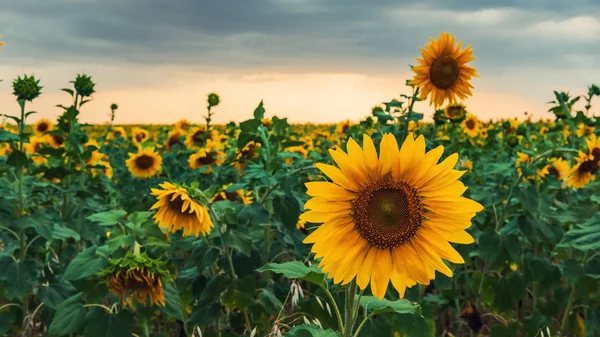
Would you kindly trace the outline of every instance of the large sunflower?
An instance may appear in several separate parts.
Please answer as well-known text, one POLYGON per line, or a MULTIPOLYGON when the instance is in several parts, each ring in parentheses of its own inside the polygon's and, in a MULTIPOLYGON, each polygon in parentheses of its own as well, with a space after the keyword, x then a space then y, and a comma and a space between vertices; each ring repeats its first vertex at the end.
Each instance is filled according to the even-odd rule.
POLYGON ((421 49, 422 55, 422 59, 417 58, 419 65, 411 69, 416 73, 413 79, 409 84, 421 87, 420 99, 423 100, 431 93, 431 103, 436 108, 442 106, 445 100, 455 102, 457 97, 464 100, 468 96, 472 95, 471 90, 473 87, 469 82, 472 77, 478 77, 477 70, 465 64, 475 59, 472 52, 471 45, 461 51, 462 41, 459 41, 456 47, 454 34, 445 33, 441 33, 437 40, 430 38, 430 43, 421 49))
POLYGON ((468 244, 475 240, 464 230, 471 225, 471 219, 483 208, 479 203, 461 196, 466 188, 458 179, 466 172, 453 169, 458 160, 458 154, 453 154, 438 164, 443 151, 442 145, 426 153, 424 136, 420 136, 415 140, 411 132, 400 149, 393 134, 385 134, 381 142, 379 158, 371 138, 365 134, 362 149, 353 139, 349 139, 347 145, 348 153, 338 149, 330 152, 338 167, 322 164, 315 164, 333 182, 309 182, 307 194, 312 197, 304 206, 308 211, 301 215, 300 220, 323 224, 305 239, 303 243, 313 243, 312 250, 316 258, 322 258, 320 265, 335 283, 347 284, 356 278, 359 288, 364 289, 370 284, 372 293, 379 298, 383 298, 390 281, 403 298, 406 288, 418 283, 427 285, 434 278, 436 269, 447 276, 452 276, 452 272, 442 259, 455 263, 464 263, 463 258, 448 242, 468 244))
POLYGON ((51 130, 53 125, 52 126, 52 122, 49 119, 43 118, 39 120, 38 120, 33 127, 33 130, 35 134, 39 136, 43 136, 46 132, 51 130))
POLYGON ((187 189, 183 187, 166 182, 159 185, 162 189, 152 189, 152 195, 157 196, 157 201, 150 209, 159 209, 154 218, 158 223, 160 228, 166 228, 168 232, 174 233, 183 228, 183 237, 192 235, 197 236, 201 233, 205 235, 209 234, 214 225, 206 207, 202 205, 198 199, 191 196, 187 189))
POLYGON ((131 174, 139 178, 149 178, 155 175, 161 168, 162 162, 162 158, 159 153, 155 152, 153 148, 145 148, 139 147, 138 153, 129 153, 130 158, 126 160, 126 164, 131 174))

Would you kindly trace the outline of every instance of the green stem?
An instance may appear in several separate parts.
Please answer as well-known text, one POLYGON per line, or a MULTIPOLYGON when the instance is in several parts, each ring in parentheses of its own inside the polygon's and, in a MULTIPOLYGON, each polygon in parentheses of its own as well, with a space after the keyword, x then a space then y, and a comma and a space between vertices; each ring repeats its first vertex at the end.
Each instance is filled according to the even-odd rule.
POLYGON ((345 323, 343 337, 348 337, 352 336, 352 332, 354 324, 355 323, 353 319, 354 311, 355 300, 356 288, 356 282, 354 279, 349 285, 345 287, 346 294, 345 313, 345 323))
POLYGON ((269 258, 270 242, 269 235, 271 224, 266 224, 264 227, 264 241, 265 239, 264 248, 264 261, 263 265, 269 262, 269 258))
POLYGON ((334 299, 329 289, 323 285, 321 285, 322 290, 323 289, 334 308, 334 309, 338 323, 339 328, 340 332, 343 336, 344 330, 344 326, 339 308, 334 299))
POLYGON ((369 314, 371 315, 366 316, 361 322, 356 331, 354 335, 354 337, 358 337, 360 332, 364 326, 368 321, 374 314, 369 314))
POLYGON ((567 321, 570 312, 575 298, 576 292, 576 288, 574 284, 571 286, 572 288, 568 301, 566 309, 565 307, 565 312, 562 319, 560 327, 559 334, 560 337, 565 336, 565 333, 567 321))

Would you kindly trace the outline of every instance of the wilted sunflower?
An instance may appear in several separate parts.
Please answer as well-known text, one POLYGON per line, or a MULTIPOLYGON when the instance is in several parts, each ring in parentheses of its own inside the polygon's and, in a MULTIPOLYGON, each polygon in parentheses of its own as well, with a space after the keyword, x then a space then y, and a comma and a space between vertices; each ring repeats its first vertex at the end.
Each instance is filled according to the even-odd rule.
POLYGON ((466 118, 467 114, 466 106, 464 104, 460 103, 450 103, 452 104, 448 104, 444 110, 444 116, 448 119, 455 123, 459 123, 461 122, 466 118))
POLYGON ((53 126, 51 121, 49 119, 43 118, 39 120, 38 120, 33 127, 34 133, 39 136, 43 136, 46 132, 51 130, 53 126))
POLYGON ((207 142, 207 137, 205 129, 202 127, 196 127, 190 131, 186 138, 185 144, 187 148, 191 149, 195 149, 200 148, 205 146, 207 142))
POLYGON ((593 180, 595 180, 595 175, 600 169, 600 162, 595 160, 593 156, 584 153, 580 151, 577 159, 577 164, 573 167, 569 173, 569 177, 567 180, 567 185, 576 189, 584 187, 588 183, 593 180))
POLYGON ((197 169, 206 166, 209 168, 203 173, 209 174, 214 172, 213 165, 217 166, 221 166, 224 162, 226 154, 218 149, 206 147, 199 150, 195 153, 190 156, 188 161, 189 165, 192 169, 197 169))
POLYGON ((569 163, 565 160, 561 158, 550 158, 549 160, 550 164, 548 164, 538 171, 539 176, 543 178, 549 176, 553 176, 555 179, 560 181, 565 179, 569 173, 570 168, 569 163))
POLYGON ((209 234, 214 225, 206 207, 207 201, 202 201, 200 196, 193 196, 185 186, 179 186, 166 182, 159 185, 162 189, 152 189, 152 195, 157 196, 157 201, 150 209, 159 209, 154 217, 160 228, 166 228, 168 232, 174 233, 183 228, 183 237, 192 235, 197 236, 201 233, 205 235, 209 234))
POLYGON ((150 133, 146 130, 138 127, 134 127, 132 131, 132 136, 134 144, 140 144, 149 139, 150 135, 150 133))
POLYGON ((162 158, 159 153, 155 152, 153 148, 142 148, 141 145, 138 149, 138 153, 129 153, 129 159, 126 160, 126 164, 128 168, 130 173, 136 177, 141 178, 149 178, 153 176, 158 173, 161 168, 162 164, 162 158))
POLYGON ((170 151, 174 145, 178 144, 183 145, 181 141, 181 136, 185 134, 179 129, 178 129, 171 131, 168 135, 167 139, 165 142, 165 148, 170 151))
POLYGON ((390 281, 403 298, 405 289, 418 283, 427 285, 435 276, 436 269, 451 278, 452 272, 441 259, 456 263, 464 263, 463 257, 448 243, 473 243, 473 238, 464 230, 471 225, 471 219, 483 208, 479 203, 461 196, 467 188, 458 180, 465 172, 452 169, 458 161, 458 154, 453 154, 438 164, 443 151, 442 145, 426 153, 425 137, 420 136, 415 140, 412 133, 407 137, 400 150, 393 134, 385 134, 381 142, 379 158, 371 138, 365 134, 362 149, 352 138, 347 143, 348 154, 339 149, 330 153, 339 167, 319 163, 315 165, 333 182, 306 182, 308 196, 312 197, 304 206, 308 211, 301 215, 300 220, 315 223, 324 223, 305 239, 303 243, 314 243, 312 250, 316 258, 322 258, 320 265, 335 283, 347 284, 355 278, 359 287, 364 290, 370 282, 372 293, 380 299, 384 297, 390 281))
POLYGON ((454 34, 444 33, 440 34, 437 41, 430 37, 430 42, 426 47, 421 49, 423 59, 416 59, 420 64, 411 69, 416 73, 413 79, 409 84, 421 87, 420 99, 423 100, 431 93, 431 103, 436 108, 442 106, 445 100, 451 102, 455 102, 457 97, 464 100, 468 96, 472 95, 471 90, 473 87, 469 82, 472 77, 478 77, 477 70, 465 64, 475 59, 472 52, 471 45, 461 51, 462 41, 459 41, 456 47, 454 34))
MULTIPOLYGON (((107 278, 106 282, 109 289, 114 295, 118 296, 124 306, 128 306, 133 307, 133 298, 144 307, 149 299, 151 305, 165 306, 163 283, 162 279, 166 274, 164 266, 164 262, 150 258, 146 253, 136 254, 129 252, 126 256, 120 259, 111 260, 109 265, 104 272, 107 278)), ((107 232, 107 237, 111 236, 107 232)))
POLYGON ((461 126, 465 133, 466 133, 472 138, 476 138, 479 133, 480 126, 480 122, 478 120, 474 115, 470 114, 468 114, 466 118, 461 124, 461 126))
POLYGON ((252 196, 250 191, 246 192, 242 189, 238 189, 233 191, 227 191, 232 185, 232 183, 225 185, 218 191, 212 196, 211 201, 213 203, 224 200, 235 201, 241 200, 244 204, 251 204, 253 200, 252 196))

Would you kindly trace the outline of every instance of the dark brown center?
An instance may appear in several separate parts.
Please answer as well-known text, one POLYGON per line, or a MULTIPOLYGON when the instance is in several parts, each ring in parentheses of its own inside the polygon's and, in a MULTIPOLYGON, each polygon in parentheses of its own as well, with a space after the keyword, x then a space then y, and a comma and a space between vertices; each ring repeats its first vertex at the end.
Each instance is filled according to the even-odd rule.
POLYGON ((148 155, 144 154, 136 158, 135 163, 136 167, 140 169, 144 170, 148 169, 153 166, 154 162, 154 158, 148 155))
POLYGON ((138 133, 135 136, 137 142, 141 142, 146 138, 146 134, 142 132, 138 133))
POLYGON ((52 138, 55 143, 60 146, 61 145, 63 144, 64 140, 62 136, 57 135, 53 135, 52 138))
POLYGON ((548 169, 548 171, 549 175, 553 175, 556 179, 559 179, 560 177, 560 173, 554 166, 550 166, 548 169))
POLYGON ((462 107, 454 106, 452 106, 448 108, 447 113, 450 118, 458 117, 462 116, 462 111, 463 111, 462 107))
POLYGON ((180 136, 179 134, 175 134, 175 135, 170 136, 168 140, 168 147, 170 148, 176 144, 180 144, 180 136))
POLYGON ((475 127, 475 122, 471 119, 470 119, 466 121, 466 125, 468 129, 473 130, 475 127))
POLYGON ((448 89, 452 87, 457 81, 460 74, 460 70, 458 62, 454 57, 448 55, 444 55, 434 60, 430 68, 430 80, 435 87, 442 89, 448 89))
POLYGON ((184 200, 178 195, 175 199, 171 200, 172 196, 170 194, 168 197, 168 208, 173 212, 183 215, 191 215, 194 213, 189 213, 189 209, 184 212, 182 212, 182 208, 184 203, 184 200))
POLYGON ((422 225, 424 210, 418 191, 403 181, 380 180, 363 188, 358 197, 352 204, 355 225, 361 236, 372 245, 381 249, 387 249, 394 248, 410 240, 422 225))
POLYGON ((216 162, 215 154, 213 152, 209 152, 204 155, 206 156, 201 156, 196 159, 197 164, 204 165, 210 165, 216 162))
POLYGON ((596 147, 591 151, 591 155, 595 158, 592 159, 597 162, 600 162, 600 148, 596 147))
POLYGON ((39 124, 38 124, 37 128, 38 132, 43 133, 47 131, 49 127, 50 126, 46 123, 41 123, 39 124))
POLYGON ((582 163, 581 163, 578 169, 578 171, 580 174, 584 174, 590 172, 590 173, 592 172, 594 168, 593 169, 594 162, 592 161, 586 161, 582 163))
POLYGON ((194 144, 204 145, 204 131, 202 130, 197 130, 192 136, 192 137, 194 144))

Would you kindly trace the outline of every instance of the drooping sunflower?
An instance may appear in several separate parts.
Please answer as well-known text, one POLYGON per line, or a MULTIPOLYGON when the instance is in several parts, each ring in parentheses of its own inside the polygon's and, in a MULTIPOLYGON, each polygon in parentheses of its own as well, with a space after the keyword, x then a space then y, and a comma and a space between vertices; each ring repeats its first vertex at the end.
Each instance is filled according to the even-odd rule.
POLYGON ((142 143, 150 138, 150 132, 146 130, 138 127, 134 127, 132 131, 132 135, 133 143, 137 145, 142 143))
POLYGON ((130 173, 136 177, 141 178, 149 178, 153 176, 159 172, 161 168, 162 164, 162 158, 159 153, 154 151, 154 148, 149 147, 147 148, 143 148, 140 146, 137 153, 129 153, 129 159, 126 160, 126 165, 130 173))
MULTIPOLYGON (((133 299, 142 305, 146 306, 149 299, 150 305, 165 306, 164 292, 163 287, 163 278, 167 273, 164 266, 164 262, 151 258, 145 253, 137 255, 130 252, 124 257, 119 259, 110 260, 110 265, 103 271, 107 278, 106 282, 110 291, 120 299, 123 305, 133 307, 133 299)), ((110 237, 109 232, 106 237, 110 237)))
POLYGON ((197 169, 206 166, 209 168, 203 174, 209 174, 214 172, 213 166, 220 166, 224 163, 226 154, 218 149, 206 147, 199 150, 195 153, 190 156, 188 161, 189 165, 192 169, 197 169))
POLYGON ((461 126, 464 132, 472 138, 476 138, 479 133, 480 126, 480 122, 478 120, 474 115, 470 114, 468 114, 466 118, 461 124, 461 126))
POLYGON ((550 163, 544 166, 542 169, 538 170, 538 173, 541 178, 546 178, 544 177, 550 176, 554 177, 556 180, 561 181, 565 179, 569 173, 570 168, 569 163, 565 160, 561 158, 550 158, 549 161, 550 163))
POLYGON ((461 122, 466 118, 467 114, 467 110, 465 105, 461 103, 451 103, 446 106, 444 110, 444 117, 455 123, 459 123, 461 122))
POLYGON ((384 297, 390 281, 403 298, 406 288, 417 284, 429 284, 437 270, 448 276, 452 276, 452 272, 441 259, 456 263, 464 263, 463 258, 448 242, 468 244, 475 240, 464 230, 471 225, 471 219, 483 208, 479 203, 461 196, 466 188, 458 179, 466 172, 453 169, 458 160, 458 154, 453 154, 438 164, 443 151, 442 145, 426 153, 425 137, 420 136, 415 140, 411 132, 399 150, 395 136, 385 133, 381 142, 379 157, 370 136, 364 135, 363 149, 352 138, 347 143, 348 154, 340 149, 330 152, 338 167, 319 163, 315 165, 333 182, 306 182, 308 196, 313 197, 303 206, 307 211, 301 215, 300 220, 322 224, 305 239, 304 243, 313 244, 312 251, 316 258, 321 258, 320 265, 335 283, 347 284, 355 278, 360 289, 364 289, 370 284, 372 293, 380 299, 384 297))
POLYGON ((430 102, 437 108, 443 105, 444 101, 456 102, 457 98, 464 99, 471 95, 472 86, 469 81, 474 77, 479 77, 475 69, 466 64, 475 59, 470 45, 461 51, 462 40, 455 47, 455 39, 454 34, 444 33, 440 34, 437 40, 430 38, 430 43, 421 49, 422 59, 416 58, 419 64, 411 69, 416 73, 413 80, 408 83, 422 88, 420 95, 421 100, 425 100, 430 93, 431 95, 430 102))
POLYGON ((567 179, 567 186, 576 188, 577 189, 584 187, 588 183, 593 180, 595 180, 595 175, 600 169, 600 162, 593 159, 594 157, 580 151, 578 159, 576 157, 577 164, 574 165, 569 173, 569 177, 567 179))
POLYGON ((232 186, 232 183, 225 185, 211 197, 211 202, 215 203, 223 200, 236 201, 242 201, 243 204, 251 204, 253 200, 252 196, 250 191, 246 192, 242 189, 238 189, 234 191, 227 190, 232 186))
POLYGON ((183 228, 183 237, 192 235, 197 236, 201 233, 204 235, 208 235, 214 225, 206 207, 207 201, 202 202, 200 196, 193 196, 185 186, 177 186, 168 182, 159 185, 161 189, 153 189, 151 194, 156 196, 158 201, 150 209, 158 209, 154 217, 160 228, 166 228, 168 232, 174 233, 183 228))
POLYGON ((52 130, 53 124, 52 126, 52 122, 49 119, 43 118, 39 120, 38 120, 33 127, 34 133, 39 136, 43 136, 46 132, 52 130))

